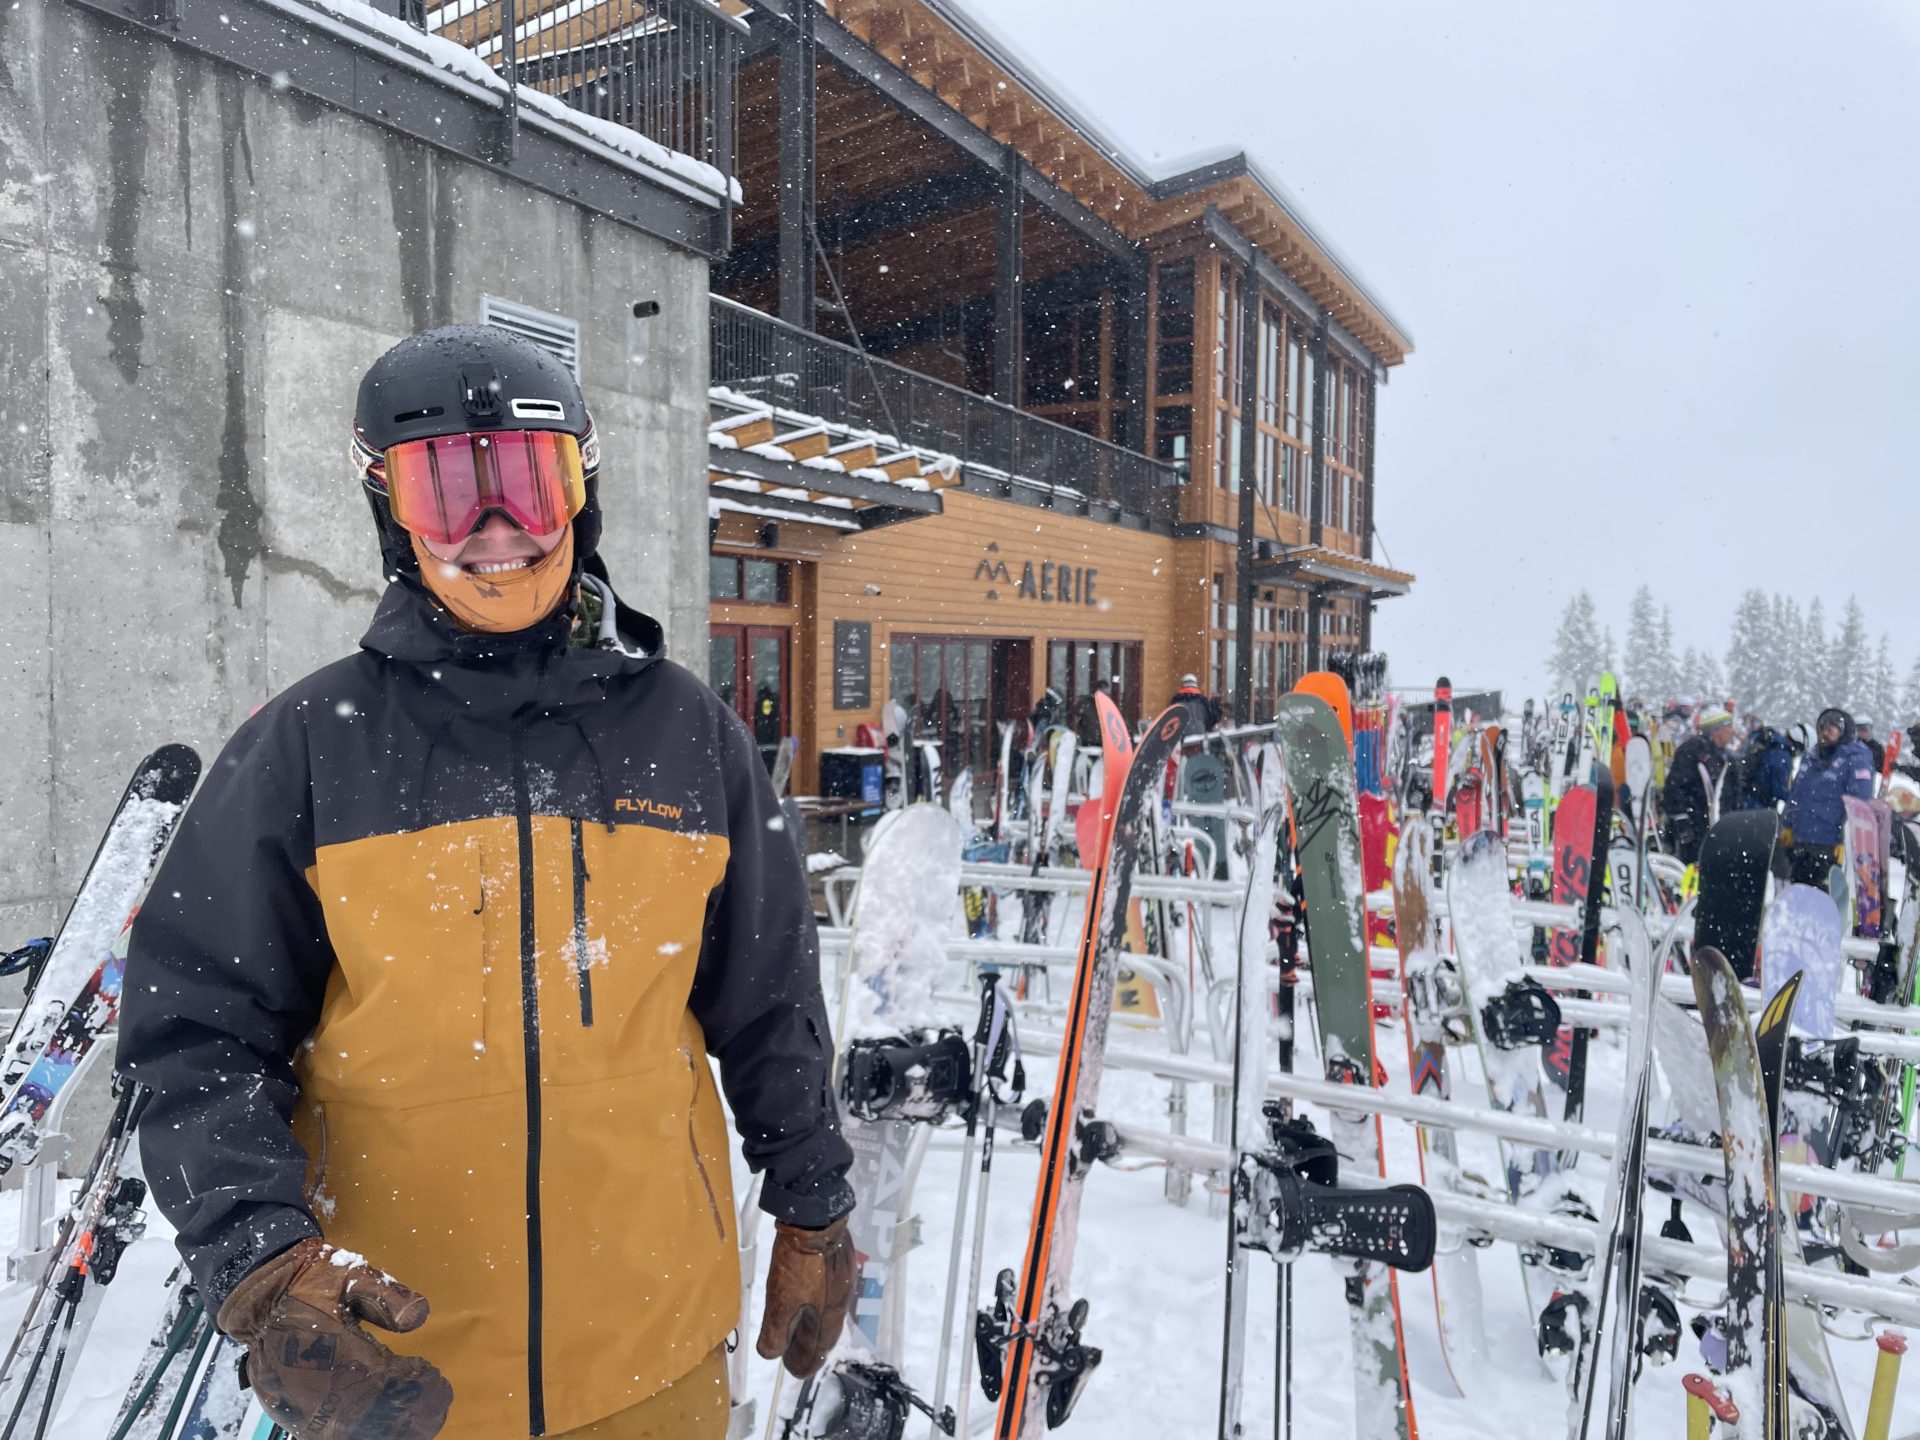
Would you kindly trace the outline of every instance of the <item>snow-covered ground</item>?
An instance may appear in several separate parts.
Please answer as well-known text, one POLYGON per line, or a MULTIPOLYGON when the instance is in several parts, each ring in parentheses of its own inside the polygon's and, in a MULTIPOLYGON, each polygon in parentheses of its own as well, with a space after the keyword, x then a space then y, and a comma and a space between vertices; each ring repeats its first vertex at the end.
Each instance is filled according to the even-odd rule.
MULTIPOLYGON (((1092 1305, 1086 1338, 1106 1355, 1064 1433, 1108 1437, 1207 1436, 1216 1424, 1220 1374, 1225 1227, 1198 1186, 1183 1208, 1165 1201, 1163 1169, 1101 1167, 1088 1180, 1073 1288, 1092 1305)), ((1457 1394, 1440 1359, 1430 1279, 1424 1275, 1402 1277, 1400 1287, 1419 1429, 1425 1440, 1564 1433, 1565 1386, 1538 1361, 1515 1248, 1496 1245, 1473 1253, 1483 1291, 1487 1352, 1477 1362, 1456 1357, 1457 1394)), ((140 1349, 158 1318, 172 1251, 165 1223, 157 1218, 147 1237, 132 1248, 110 1292, 53 1433, 70 1440, 104 1437, 140 1349)), ((1294 1435, 1317 1440, 1354 1436, 1353 1371, 1345 1300, 1331 1261, 1311 1254, 1294 1265, 1294 1435)), ((908 1264, 908 1378, 923 1390, 931 1388, 960 1157, 958 1133, 943 1138, 928 1155, 915 1198, 923 1242, 908 1264)), ((1036 1174, 1035 1150, 1002 1140, 996 1151, 985 1285, 998 1267, 1019 1265, 1036 1174)), ((1247 1434, 1272 1435, 1275 1267, 1255 1257, 1247 1372, 1247 1434)), ((1702 1367, 1690 1332, 1676 1364, 1642 1372, 1635 1405, 1637 1435, 1664 1438, 1685 1434, 1682 1375, 1702 1367)), ((1101 1113, 1145 1126, 1166 1126, 1168 1085, 1142 1073, 1112 1072, 1103 1079, 1101 1113)), ((1610 1128, 1623 1081, 1618 1030, 1597 1037, 1591 1059, 1588 1123, 1610 1128)), ((1857 1427, 1864 1419, 1875 1354, 1871 1340, 1833 1341, 1834 1357, 1857 1427)), ((1388 1119, 1385 1128, 1392 1179, 1418 1178, 1413 1127, 1388 1119)), ((1482 1105, 1485 1093, 1472 1051, 1451 1051, 1457 1104, 1482 1105)), ((1907 1376, 1895 1412, 1893 1436, 1920 1431, 1920 1376, 1907 1376)), ((1389 1023, 1380 1028, 1377 1047, 1396 1087, 1405 1087, 1405 1038, 1389 1023)), ((746 1395, 757 1403, 763 1434, 774 1370, 755 1356, 749 1361, 746 1395)), ((1462 1167, 1499 1174, 1494 1141, 1463 1134, 1462 1167)), ((1211 1091, 1195 1085, 1189 1095, 1191 1133, 1209 1134, 1211 1091)), ((1052 1063, 1029 1056, 1030 1095, 1051 1092, 1052 1063)), ((1589 1155, 1578 1169, 1597 1206, 1605 1163, 1589 1155)), ((0 1238, 16 1224, 18 1193, 0 1195, 0 1238)), ((0 1297, 0 1334, 10 1334, 20 1299, 0 1297)), ((1702 1212, 1688 1212, 1697 1238, 1710 1239, 1713 1224, 1702 1212)), ((925 1417, 914 1418, 908 1436, 931 1434, 925 1417)), ((1301 1070, 1318 1068, 1309 1045, 1297 1060, 1301 1070)), ((757 1295, 745 1336, 749 1351, 759 1309, 757 1295)), ((976 1427, 992 1412, 975 1394, 976 1427)), ((764 1274, 769 1226, 761 1228, 760 1265, 764 1274)), ((1666 1208, 1652 1197, 1650 1225, 1666 1208)))

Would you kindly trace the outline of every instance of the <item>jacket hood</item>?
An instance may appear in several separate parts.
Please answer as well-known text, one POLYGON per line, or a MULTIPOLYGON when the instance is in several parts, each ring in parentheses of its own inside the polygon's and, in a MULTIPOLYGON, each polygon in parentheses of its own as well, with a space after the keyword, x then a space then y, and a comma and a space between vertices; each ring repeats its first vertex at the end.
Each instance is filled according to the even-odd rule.
POLYGON ((1815 722, 1815 735, 1818 753, 1824 756, 1855 739, 1855 729, 1851 714, 1838 707, 1829 707, 1820 713, 1815 722), (1830 723, 1838 727, 1840 733, 1837 741, 1831 745, 1819 740, 1818 729, 1830 723))
MULTIPOLYGON (((506 634, 481 634, 464 630, 430 595, 416 574, 394 574, 360 643, 363 649, 397 660, 415 663, 482 662, 569 648, 571 634, 580 612, 578 602, 569 603, 535 626, 506 634)), ((601 637, 594 643, 580 648, 583 655, 602 657, 606 669, 650 665, 664 654, 664 629, 656 620, 621 601, 606 578, 603 565, 594 557, 580 583, 602 601, 601 637)))

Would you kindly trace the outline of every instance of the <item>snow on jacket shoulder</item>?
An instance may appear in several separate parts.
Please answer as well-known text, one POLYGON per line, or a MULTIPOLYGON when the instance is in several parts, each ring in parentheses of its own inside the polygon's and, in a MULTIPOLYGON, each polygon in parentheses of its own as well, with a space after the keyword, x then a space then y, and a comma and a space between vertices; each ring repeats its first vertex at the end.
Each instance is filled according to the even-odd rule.
POLYGON ((1784 816, 1784 825, 1791 830, 1794 844, 1830 846, 1841 842, 1846 818, 1843 797, 1850 795, 1864 799, 1872 798, 1875 776, 1868 751, 1858 741, 1849 740, 1838 745, 1830 755, 1822 757, 1817 749, 1807 755, 1792 786, 1784 816))
POLYGON ((766 1174, 763 1206, 781 1219, 817 1227, 850 1208, 808 884, 749 733, 688 671, 663 660, 568 644, 564 617, 514 637, 459 633, 410 583, 391 585, 359 653, 315 673, 261 709, 229 742, 185 816, 133 931, 118 1060, 156 1092, 141 1131, 147 1173, 212 1309, 253 1266, 312 1232, 365 1255, 429 1296, 433 1316, 418 1333, 382 1339, 441 1366, 457 1396, 448 1432, 483 1440, 571 1430, 633 1405, 693 1369, 739 1321, 739 1276, 725 1121, 705 1056, 715 1056, 749 1164, 766 1174))

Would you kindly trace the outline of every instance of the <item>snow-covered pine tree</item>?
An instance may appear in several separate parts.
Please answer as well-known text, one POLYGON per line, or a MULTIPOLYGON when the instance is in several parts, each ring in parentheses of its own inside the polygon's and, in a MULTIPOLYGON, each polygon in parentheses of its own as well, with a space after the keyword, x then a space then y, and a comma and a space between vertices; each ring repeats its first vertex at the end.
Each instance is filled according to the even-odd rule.
POLYGON ((1920 658, 1917 658, 1908 673, 1899 698, 1897 715, 1889 718, 1889 725, 1905 725, 1920 720, 1920 658))
POLYGON ((1568 602, 1557 631, 1549 664, 1555 691, 1584 695, 1604 666, 1604 655, 1594 603, 1589 593, 1583 589, 1568 602))
POLYGON ((1729 696, 1729 689, 1719 661, 1709 649, 1701 652, 1698 691, 1702 705, 1721 705, 1729 696))
MULTIPOLYGON (((1771 719, 1780 703, 1779 666, 1776 637, 1779 628, 1776 620, 1777 598, 1773 605, 1759 589, 1745 590, 1736 608, 1726 654, 1725 677, 1743 709, 1754 711, 1771 719)), ((1688 686, 1695 684, 1699 667, 1697 654, 1689 648, 1688 686)))
POLYGON ((1849 595, 1840 630, 1833 643, 1828 674, 1828 693, 1841 698, 1825 702, 1840 705, 1857 715, 1864 713, 1884 724, 1883 716, 1874 713, 1877 708, 1872 697, 1872 655, 1863 611, 1856 597, 1849 595))
POLYGON ((1599 671, 1617 672, 1617 648, 1612 628, 1608 626, 1603 629, 1600 664, 1594 673, 1594 681, 1598 680, 1599 671))
POLYGON ((1801 682, 1801 713, 1811 720, 1821 708, 1840 703, 1833 698, 1834 665, 1832 647, 1827 638, 1824 603, 1816 596, 1807 609, 1802 629, 1801 682))
POLYGON ((1880 649, 1874 650, 1874 680, 1868 690, 1875 720, 1880 724, 1880 736, 1883 740, 1901 727, 1901 689, 1898 676, 1893 675, 1893 642, 1884 630, 1880 633, 1880 649))
POLYGON ((1796 600, 1776 593, 1769 600, 1768 650, 1772 658, 1766 704, 1761 711, 1777 724, 1786 725, 1803 716, 1804 708, 1801 680, 1804 648, 1804 623, 1796 600))
POLYGON ((1659 620, 1650 588, 1643 584, 1637 588, 1632 597, 1625 646, 1619 678, 1623 693, 1629 696, 1647 694, 1657 679, 1659 668, 1659 620))
POLYGON ((1674 648, 1674 632, 1670 605, 1662 604, 1658 631, 1657 672, 1643 696, 1650 704, 1656 704, 1672 696, 1677 690, 1677 674, 1678 662, 1674 648))
POLYGON ((1688 646, 1677 664, 1674 694, 1670 698, 1686 698, 1698 702, 1700 698, 1699 683, 1701 668, 1701 652, 1694 647, 1688 646))

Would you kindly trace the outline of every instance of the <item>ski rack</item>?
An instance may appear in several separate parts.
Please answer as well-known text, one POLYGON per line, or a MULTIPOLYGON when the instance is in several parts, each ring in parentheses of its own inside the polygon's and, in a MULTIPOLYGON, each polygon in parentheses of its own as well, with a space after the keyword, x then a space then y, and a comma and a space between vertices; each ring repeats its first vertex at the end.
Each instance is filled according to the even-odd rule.
MULTIPOLYGON (((1269 1077, 1268 1097, 1305 1101, 1326 1107, 1405 1119, 1436 1128, 1487 1134, 1538 1149, 1573 1150, 1611 1157, 1616 1137, 1606 1132, 1510 1112, 1486 1110, 1368 1087, 1337 1085, 1295 1074, 1277 1073, 1269 1077)), ((1787 1162, 1780 1167, 1779 1182, 1784 1192, 1828 1198, 1881 1211, 1886 1215, 1920 1219, 1920 1182, 1897 1181, 1787 1162)), ((1231 1085, 1230 1067, 1189 1057, 1146 1053, 1110 1044, 1106 1054, 1106 1066, 1210 1085, 1231 1085)), ((1718 1149, 1653 1138, 1647 1148, 1647 1166, 1707 1176, 1724 1173, 1718 1149)), ((1029 1054, 1056 1054, 1061 1040, 1056 1031, 1022 1029, 1022 1040, 1029 1054)))
MULTIPOLYGON (((1126 967, 1150 981, 1160 1001, 1164 1020, 1116 1014, 1112 1023, 1123 1028, 1158 1031, 1164 1026, 1177 1054, 1189 1051, 1193 1032, 1193 1002, 1185 969, 1161 957, 1145 954, 1128 954, 1126 967)), ((1029 967, 1061 972, 1070 978, 1075 964, 1072 953, 1057 947, 1042 947, 1004 941, 977 941, 955 936, 946 945, 947 959, 968 964, 970 980, 976 963, 1029 967)), ((821 956, 844 957, 849 932, 822 926, 818 932, 821 956)), ((1025 1000, 1018 1005, 1023 1014, 1064 1015, 1065 1006, 1025 1000)), ((960 1005, 966 998, 954 991, 941 991, 932 996, 937 1003, 960 1005)))
MULTIPOLYGON (((960 887, 1082 895, 1090 892, 1093 876, 1089 870, 1063 866, 1046 866, 1036 873, 1029 865, 993 862, 963 862, 960 868, 960 887)), ((1205 880, 1186 876, 1140 873, 1133 882, 1131 898, 1211 904, 1233 909, 1242 900, 1244 887, 1229 881, 1205 880)), ((848 905, 840 890, 856 886, 864 867, 849 865, 824 872, 820 880, 833 928, 845 928, 848 905)))
POLYGON ((91 1046, 55 1096, 42 1120, 44 1140, 34 1156, 15 1167, 21 1183, 20 1217, 14 1244, 6 1258, 6 1290, 22 1284, 31 1285, 51 1261, 57 1240, 52 1230, 58 1210, 59 1166, 72 1152, 73 1137, 65 1133, 64 1114, 102 1056, 114 1049, 102 1038, 91 1046))
MULTIPOLYGON (((1904 1029, 1920 1024, 1920 1007, 1887 1006, 1855 997, 1841 996, 1838 1002, 1837 1019, 1904 1029)), ((1514 898, 1511 909, 1515 920, 1534 927, 1573 928, 1582 922, 1582 911, 1577 907, 1550 901, 1514 898)), ((1882 941, 1843 936, 1840 951, 1847 959, 1870 962, 1879 956, 1882 941)), ((1368 892, 1365 906, 1370 913, 1392 915, 1393 897, 1389 888, 1368 892)), ((1688 922, 1675 927, 1671 940, 1692 939, 1693 927, 1688 922)), ((1612 906, 1602 905, 1602 927, 1614 925, 1617 914, 1612 906)), ((1434 910, 1436 917, 1448 914, 1444 898, 1438 898, 1434 910)), ((1760 1002, 1754 1001, 1751 1008, 1757 1009, 1760 1002)))
MULTIPOLYGON (((1450 1227, 1520 1245, 1545 1245, 1585 1254, 1597 1253, 1600 1238, 1597 1225, 1497 1201, 1481 1200, 1436 1188, 1428 1192, 1438 1219, 1450 1227)), ((1920 1325, 1920 1290, 1898 1285, 1877 1284, 1790 1262, 1784 1267, 1789 1297, 1801 1303, 1861 1311, 1892 1323, 1920 1325)), ((1122 1123, 1107 1122, 1120 1148, 1120 1157, 1142 1156, 1226 1174, 1233 1160, 1227 1146, 1122 1123)), ((1725 1280, 1726 1250, 1650 1236, 1644 1242, 1647 1267, 1712 1280, 1725 1280)), ((1314 1082, 1346 1103, 1356 1088, 1314 1082)))

